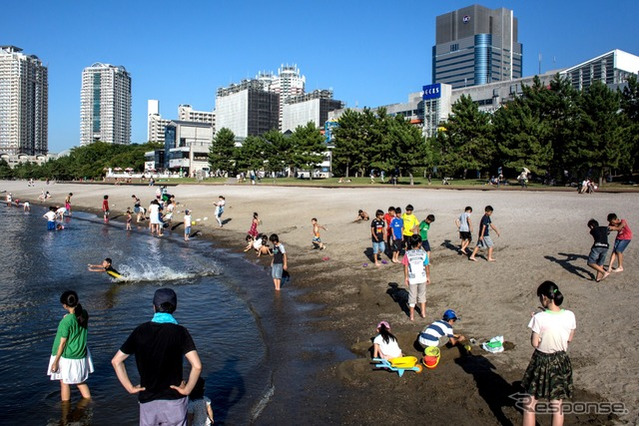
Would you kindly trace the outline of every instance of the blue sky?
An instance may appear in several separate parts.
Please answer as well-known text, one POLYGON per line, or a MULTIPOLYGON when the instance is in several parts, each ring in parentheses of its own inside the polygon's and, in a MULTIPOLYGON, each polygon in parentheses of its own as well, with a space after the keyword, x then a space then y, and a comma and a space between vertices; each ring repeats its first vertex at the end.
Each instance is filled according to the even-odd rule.
MULTIPOLYGON (((213 110, 217 88, 254 76, 259 70, 274 71, 283 63, 297 64, 307 81, 307 90, 333 88, 335 97, 350 106, 375 106, 406 101, 408 94, 431 82, 431 49, 435 41, 435 16, 475 3, 471 1, 427 1, 345 0, 252 1, 196 0, 184 2, 128 0, 103 2, 70 0, 58 2, 25 0, 18 2, 4 2, 0 44, 21 46, 25 53, 37 55, 49 68, 49 150, 56 152, 78 145, 81 74, 83 68, 99 62, 125 66, 132 76, 132 143, 146 141, 147 99, 159 99, 162 117, 176 118, 178 104, 189 104, 199 110, 213 110)), ((490 8, 506 7, 513 10, 519 21, 519 41, 523 43, 525 76, 538 72, 538 53, 542 54, 542 71, 574 65, 616 48, 638 55, 639 7, 637 0, 621 0, 605 5, 602 1, 584 0, 580 2, 489 0, 477 3, 490 8)))

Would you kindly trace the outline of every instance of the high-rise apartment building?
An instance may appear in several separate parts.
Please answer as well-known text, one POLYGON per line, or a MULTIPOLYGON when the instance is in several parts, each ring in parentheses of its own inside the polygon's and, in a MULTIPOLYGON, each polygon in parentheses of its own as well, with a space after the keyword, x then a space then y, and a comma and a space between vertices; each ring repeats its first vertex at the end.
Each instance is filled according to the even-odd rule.
POLYGON ((432 82, 450 84, 454 89, 458 88, 514 79, 522 77, 522 44, 518 42, 518 21, 513 15, 513 11, 503 8, 492 10, 479 5, 474 5, 441 15, 436 17, 436 44, 432 50, 432 82))
POLYGON ((81 146, 98 141, 119 144, 129 144, 131 135, 131 79, 130 75, 123 66, 115 66, 107 64, 97 63, 84 69, 82 75, 81 104, 81 146))
POLYGON ((178 120, 183 121, 202 123, 210 124, 215 130, 215 112, 211 111, 201 111, 195 110, 189 105, 182 104, 178 108, 178 120))
POLYGON ((4 154, 27 154, 32 155, 47 154, 48 150, 48 71, 37 56, 23 54, 20 48, 13 46, 0 46, 0 152, 4 154))

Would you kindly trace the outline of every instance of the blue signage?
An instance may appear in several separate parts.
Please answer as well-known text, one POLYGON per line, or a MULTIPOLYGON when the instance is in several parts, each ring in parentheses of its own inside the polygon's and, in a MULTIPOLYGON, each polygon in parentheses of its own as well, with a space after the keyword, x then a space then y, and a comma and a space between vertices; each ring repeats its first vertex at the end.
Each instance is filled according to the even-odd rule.
POLYGON ((437 99, 441 97, 441 86, 440 82, 435 84, 423 86, 423 97, 422 95, 423 100, 437 99))

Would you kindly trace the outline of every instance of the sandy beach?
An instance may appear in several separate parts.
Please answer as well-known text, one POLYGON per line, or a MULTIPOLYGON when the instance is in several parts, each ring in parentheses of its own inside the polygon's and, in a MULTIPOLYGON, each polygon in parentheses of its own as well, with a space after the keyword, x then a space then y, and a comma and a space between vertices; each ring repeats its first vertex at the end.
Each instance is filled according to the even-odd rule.
MULTIPOLYGON (((547 279, 556 282, 565 296, 564 307, 576 313, 577 331, 568 351, 574 367, 575 401, 623 403, 628 415, 567 414, 566 424, 638 424, 638 193, 578 195, 575 191, 440 190, 424 188, 321 188, 268 186, 266 182, 259 185, 181 185, 168 188, 178 201, 180 213, 188 207, 202 234, 236 251, 241 251, 253 212, 260 213, 260 233, 277 233, 287 250, 292 281, 288 286, 303 289, 301 300, 322 306, 315 325, 319 332, 333 331, 353 355, 348 357, 331 353, 310 355, 336 358, 332 368, 316 372, 317 384, 309 383, 308 392, 315 393, 307 412, 309 423, 376 424, 398 424, 402 422, 478 424, 518 424, 522 419, 512 398, 533 351, 527 326, 531 313, 537 310, 536 286, 547 279), (427 315, 411 323, 405 309, 402 266, 389 262, 377 269, 371 259, 370 223, 352 223, 359 208, 373 216, 378 208, 386 211, 390 205, 404 207, 411 203, 419 220, 432 213, 436 219, 429 232, 432 284, 427 289, 427 315), (468 357, 453 348, 444 352, 439 367, 416 374, 408 371, 404 376, 372 369, 369 350, 379 320, 388 320, 406 355, 421 356, 414 344, 418 332, 450 307, 462 317, 454 329, 481 342, 500 334, 510 343, 505 353, 489 354, 476 345, 468 357), (592 242, 586 222, 595 217, 603 226, 610 211, 627 220, 635 235, 624 255, 624 270, 596 284, 586 261, 592 242), (500 231, 500 238, 494 235, 496 263, 486 262, 483 251, 475 263, 457 253, 459 241, 454 221, 468 204, 473 207, 472 221, 476 229, 487 204, 494 206, 493 223, 500 231), (311 217, 328 228, 321 234, 327 250, 312 250, 311 217), (226 196, 225 227, 219 228, 214 220, 214 203, 220 194, 226 196), (328 405, 339 416, 326 419, 322 415, 328 405)), ((121 215, 127 207, 133 207, 131 195, 135 193, 146 207, 154 197, 156 187, 89 184, 64 184, 27 186, 27 181, 2 181, 0 188, 35 204, 43 186, 53 195, 48 204, 62 204, 67 193, 73 192, 73 208, 99 211, 103 195, 108 194, 113 216, 121 215)), ((272 407, 267 407, 258 424, 287 424, 286 402, 293 396, 275 392, 272 407)))

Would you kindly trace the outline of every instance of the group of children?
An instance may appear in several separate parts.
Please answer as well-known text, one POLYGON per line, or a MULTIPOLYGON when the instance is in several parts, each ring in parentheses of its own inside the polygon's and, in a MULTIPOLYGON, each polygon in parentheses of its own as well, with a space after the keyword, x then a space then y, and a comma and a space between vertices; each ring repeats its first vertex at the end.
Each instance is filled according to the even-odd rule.
POLYGON ((371 233, 374 264, 379 267, 382 262, 381 256, 388 250, 391 254, 391 261, 394 263, 400 263, 399 256, 401 252, 413 249, 411 237, 417 234, 420 238, 419 246, 427 253, 427 262, 431 251, 428 238, 428 232, 432 223, 436 220, 434 214, 429 214, 421 222, 413 213, 414 207, 409 203, 405 208, 405 213, 402 213, 401 207, 390 206, 385 214, 381 209, 377 209, 375 217, 371 222, 371 233))

